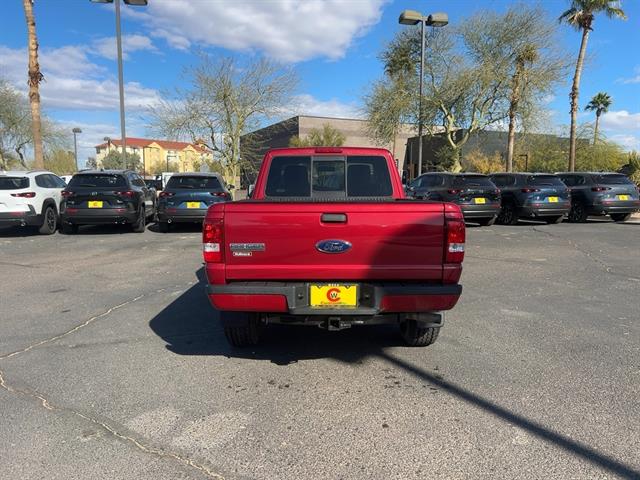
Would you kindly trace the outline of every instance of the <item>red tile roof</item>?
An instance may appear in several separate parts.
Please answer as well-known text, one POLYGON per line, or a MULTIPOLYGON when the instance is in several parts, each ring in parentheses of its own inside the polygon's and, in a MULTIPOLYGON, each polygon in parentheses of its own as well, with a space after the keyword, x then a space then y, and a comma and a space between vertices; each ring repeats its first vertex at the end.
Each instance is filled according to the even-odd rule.
MULTIPOLYGON (((155 143, 167 150, 182 150, 190 146, 191 146, 196 150, 201 153, 207 152, 207 148, 203 146, 187 142, 170 141, 166 140, 148 139, 130 137, 126 137, 126 143, 127 147, 143 148, 148 146, 153 143, 155 143)), ((121 139, 111 139, 110 143, 115 146, 121 146, 121 139)), ((106 142, 94 147, 96 148, 104 148, 108 146, 106 142)))

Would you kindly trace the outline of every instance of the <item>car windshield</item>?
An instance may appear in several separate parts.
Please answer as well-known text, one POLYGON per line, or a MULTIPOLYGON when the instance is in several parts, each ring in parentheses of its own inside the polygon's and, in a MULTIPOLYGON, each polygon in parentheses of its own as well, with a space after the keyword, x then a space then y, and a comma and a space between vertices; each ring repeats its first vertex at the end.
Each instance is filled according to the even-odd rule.
POLYGON ((599 184, 612 185, 633 185, 633 182, 629 178, 624 175, 620 174, 608 174, 606 175, 598 175, 594 177, 594 181, 599 184))
POLYGON ((203 190, 211 191, 216 190, 222 190, 222 186, 218 178, 214 176, 178 176, 174 175, 169 179, 166 189, 180 189, 203 190))
POLYGON ((29 187, 29 179, 26 177, 0 177, 0 190, 6 190, 23 189, 29 187))
POLYGON ((477 186, 482 187, 495 188, 495 186, 488 177, 483 176, 479 175, 460 175, 455 178, 454 185, 456 187, 468 187, 466 186, 475 187, 477 186))
POLYGON ((567 187, 560 178, 554 175, 532 175, 527 178, 527 184, 535 186, 546 186, 563 187, 567 187))
POLYGON ((85 187, 90 188, 94 187, 97 188, 105 188, 126 187, 126 181, 122 175, 114 174, 83 174, 79 175, 75 175, 70 181, 68 186, 71 188, 85 187))

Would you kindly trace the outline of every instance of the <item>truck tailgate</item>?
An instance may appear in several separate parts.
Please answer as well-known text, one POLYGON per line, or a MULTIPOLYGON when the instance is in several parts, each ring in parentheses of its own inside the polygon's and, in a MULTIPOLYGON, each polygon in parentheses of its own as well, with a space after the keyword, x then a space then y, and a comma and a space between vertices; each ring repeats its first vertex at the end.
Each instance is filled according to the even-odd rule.
POLYGON ((340 203, 275 203, 261 201, 230 202, 224 206, 224 252, 226 281, 363 280, 441 281, 443 274, 444 212, 442 203, 408 201, 340 203), (351 243, 351 248, 341 253, 326 253, 319 251, 316 244, 324 240, 338 240, 351 243))

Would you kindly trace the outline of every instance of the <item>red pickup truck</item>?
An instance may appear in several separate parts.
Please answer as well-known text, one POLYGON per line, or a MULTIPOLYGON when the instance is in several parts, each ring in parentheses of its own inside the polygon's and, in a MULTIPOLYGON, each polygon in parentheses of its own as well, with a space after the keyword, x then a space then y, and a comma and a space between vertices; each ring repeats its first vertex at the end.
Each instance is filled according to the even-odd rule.
POLYGON ((465 226, 461 210, 455 204, 407 199, 392 156, 385 149, 359 148, 310 147, 275 149, 266 154, 250 199, 211 205, 203 225, 203 246, 210 302, 219 312, 227 339, 234 346, 254 345, 258 342, 260 329, 270 323, 316 325, 333 331, 353 326, 386 323, 399 324, 402 335, 408 345, 423 346, 434 343, 443 324, 443 311, 454 307, 461 293, 460 279, 464 254, 465 226))

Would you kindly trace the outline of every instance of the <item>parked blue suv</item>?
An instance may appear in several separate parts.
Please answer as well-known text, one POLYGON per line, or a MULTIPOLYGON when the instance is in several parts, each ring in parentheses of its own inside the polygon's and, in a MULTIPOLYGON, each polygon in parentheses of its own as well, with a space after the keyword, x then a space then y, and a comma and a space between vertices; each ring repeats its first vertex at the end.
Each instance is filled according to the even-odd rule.
POLYGON ((558 176, 552 174, 530 173, 497 173, 489 176, 494 184, 501 190, 502 200, 502 207, 497 219, 499 224, 515 225, 521 217, 545 221, 549 223, 560 223, 571 207, 571 200, 570 191, 558 176))
POLYGON ((559 173, 558 175, 566 185, 570 188, 572 196, 572 206, 568 217, 570 222, 585 222, 589 215, 610 215, 615 222, 623 222, 629 219, 633 213, 640 210, 640 202, 637 188, 631 180, 624 175, 616 173, 603 173, 581 172, 579 173, 559 173))

